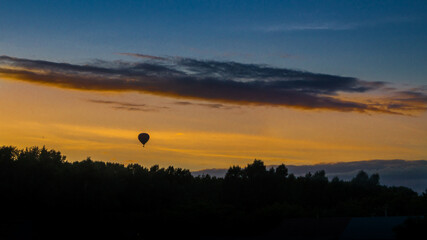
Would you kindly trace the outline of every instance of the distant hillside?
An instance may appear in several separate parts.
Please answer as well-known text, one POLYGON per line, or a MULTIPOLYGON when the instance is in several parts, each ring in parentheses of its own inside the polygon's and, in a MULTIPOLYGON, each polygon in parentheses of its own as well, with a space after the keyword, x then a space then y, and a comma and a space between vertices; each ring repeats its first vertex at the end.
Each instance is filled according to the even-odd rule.
MULTIPOLYGON (((309 172, 313 173, 320 170, 325 170, 327 177, 331 179, 336 176, 337 177, 344 180, 349 180, 355 176, 361 169, 370 174, 375 173, 379 173, 380 177, 380 183, 389 186, 403 186, 408 187, 420 193, 425 191, 427 188, 427 160, 418 160, 414 161, 400 160, 367 160, 365 161, 360 161, 309 165, 286 165, 290 173, 292 173, 296 176, 302 176, 309 172)), ((203 170, 191 172, 195 176, 206 174, 217 177, 224 177, 228 169, 207 169, 203 170)), ((273 165, 267 167, 277 167, 273 165)))

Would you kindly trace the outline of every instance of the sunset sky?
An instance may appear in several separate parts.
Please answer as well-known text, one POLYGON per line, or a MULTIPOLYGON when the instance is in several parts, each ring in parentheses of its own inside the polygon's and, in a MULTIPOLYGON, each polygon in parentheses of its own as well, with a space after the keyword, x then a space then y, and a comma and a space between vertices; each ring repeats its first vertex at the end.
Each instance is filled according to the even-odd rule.
POLYGON ((381 159, 427 160, 427 1, 137 1, 16 1, 0 0, 0 144, 20 147, 43 146, 61 151, 69 161, 82 160, 89 156, 94 160, 124 163, 138 163, 144 166, 158 164, 163 167, 171 165, 195 170, 243 165, 261 158, 267 165, 284 163, 295 165, 381 159), (136 136, 142 132, 148 132, 151 138, 143 149, 136 136))

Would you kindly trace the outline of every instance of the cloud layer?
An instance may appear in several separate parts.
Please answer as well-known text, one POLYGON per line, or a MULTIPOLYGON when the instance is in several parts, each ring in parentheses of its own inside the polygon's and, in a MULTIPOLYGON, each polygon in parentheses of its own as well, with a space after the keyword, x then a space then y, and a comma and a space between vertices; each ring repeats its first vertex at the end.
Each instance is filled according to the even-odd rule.
POLYGON ((340 111, 375 112, 405 114, 409 112, 422 111, 426 110, 427 96, 424 91, 404 90, 396 90, 387 96, 375 97, 364 99, 347 97, 354 93, 362 93, 382 91, 388 87, 385 82, 373 82, 363 81, 356 78, 325 74, 321 74, 257 64, 248 64, 233 62, 202 60, 187 58, 166 58, 140 54, 122 53, 124 55, 136 57, 140 60, 136 62, 118 61, 105 61, 99 60, 84 65, 18 58, 7 56, 0 56, 0 78, 24 81, 64 88, 81 90, 122 92, 133 91, 185 99, 196 99, 214 102, 214 104, 227 103, 246 105, 264 105, 292 107, 306 109, 324 109, 340 111), (341 96, 346 95, 345 101, 341 96))

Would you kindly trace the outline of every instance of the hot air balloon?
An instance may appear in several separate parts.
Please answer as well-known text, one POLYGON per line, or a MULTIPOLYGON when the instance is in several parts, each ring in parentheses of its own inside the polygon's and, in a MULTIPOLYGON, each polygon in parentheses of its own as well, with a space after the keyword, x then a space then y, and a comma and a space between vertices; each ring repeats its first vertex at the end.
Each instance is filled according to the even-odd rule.
POLYGON ((143 148, 149 139, 150 138, 148 134, 146 133, 142 133, 138 135, 138 140, 143 144, 143 148))

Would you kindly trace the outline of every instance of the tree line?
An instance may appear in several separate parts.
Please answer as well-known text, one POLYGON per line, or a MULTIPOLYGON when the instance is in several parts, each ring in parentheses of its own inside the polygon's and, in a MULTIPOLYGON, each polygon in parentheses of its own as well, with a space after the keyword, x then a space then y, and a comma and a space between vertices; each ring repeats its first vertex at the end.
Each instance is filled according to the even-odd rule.
POLYGON ((143 238, 152 234, 158 236, 175 236, 182 235, 187 237, 231 235, 247 235, 260 234, 273 228, 286 218, 313 218, 379 216, 427 216, 427 191, 422 194, 418 194, 409 188, 385 186, 380 184, 380 176, 376 174, 369 175, 361 170, 351 181, 344 181, 337 178, 329 180, 324 170, 296 177, 283 164, 274 168, 267 168, 262 160, 256 160, 244 167, 231 166, 223 179, 205 175, 194 177, 189 170, 173 167, 161 168, 157 165, 147 168, 137 164, 126 165, 108 162, 94 161, 89 158, 76 162, 67 162, 65 156, 58 151, 35 147, 20 149, 4 145, 0 150, 0 192, 3 209, 1 222, 29 222, 36 237, 52 234, 65 234, 69 236, 78 236, 90 233, 93 237, 112 236, 123 238, 143 238))

